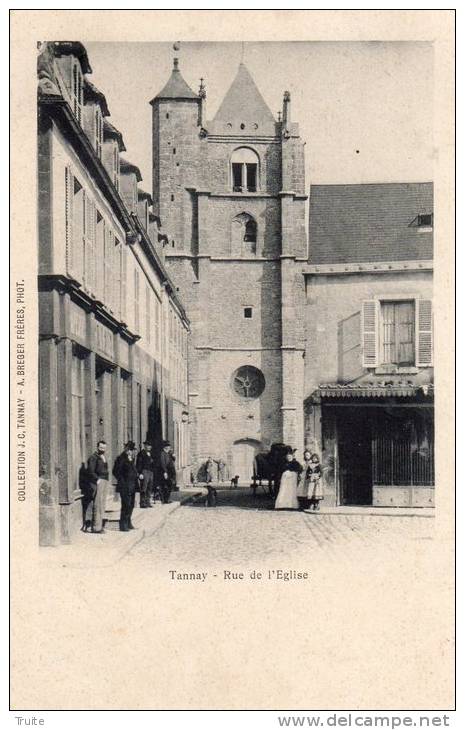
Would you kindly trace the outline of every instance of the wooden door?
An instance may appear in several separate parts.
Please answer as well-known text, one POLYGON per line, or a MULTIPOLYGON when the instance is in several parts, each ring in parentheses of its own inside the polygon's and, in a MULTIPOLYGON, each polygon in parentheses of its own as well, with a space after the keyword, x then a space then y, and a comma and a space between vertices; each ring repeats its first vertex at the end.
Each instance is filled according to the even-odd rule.
POLYGON ((260 445, 258 442, 251 440, 246 440, 235 443, 233 447, 232 470, 231 477, 239 476, 239 483, 243 485, 250 485, 253 476, 255 455, 260 451, 260 445))

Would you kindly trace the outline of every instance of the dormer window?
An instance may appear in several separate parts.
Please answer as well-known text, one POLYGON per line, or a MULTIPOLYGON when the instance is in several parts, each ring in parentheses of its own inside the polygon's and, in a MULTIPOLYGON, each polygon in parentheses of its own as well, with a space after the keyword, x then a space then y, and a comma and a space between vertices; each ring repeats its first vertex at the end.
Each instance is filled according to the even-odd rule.
POLYGON ((431 214, 422 214, 418 216, 418 227, 432 227, 433 223, 433 215, 431 214))
POLYGON ((76 61, 73 65, 72 87, 73 105, 73 111, 79 123, 83 122, 82 121, 83 88, 83 79, 79 62, 76 61))
POLYGON ((250 148, 239 148, 233 152, 231 159, 231 179, 232 187, 234 192, 256 192, 258 188, 259 170, 259 159, 257 154, 250 148))
POLYGON ((424 231, 431 231, 433 227, 433 217, 434 219, 433 213, 429 213, 425 214, 421 214, 417 215, 414 219, 409 225, 409 227, 418 228, 419 232, 424 231))
POLYGON ((97 155, 101 159, 102 155, 103 133, 103 119, 101 111, 98 106, 95 110, 94 124, 95 138, 95 147, 97 155))

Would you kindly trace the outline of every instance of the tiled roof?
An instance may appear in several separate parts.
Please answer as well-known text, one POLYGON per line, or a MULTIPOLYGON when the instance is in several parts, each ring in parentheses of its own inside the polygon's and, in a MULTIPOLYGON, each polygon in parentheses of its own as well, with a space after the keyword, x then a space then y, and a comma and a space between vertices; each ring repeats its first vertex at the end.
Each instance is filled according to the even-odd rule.
POLYGON ((246 66, 241 63, 234 79, 221 104, 212 122, 208 124, 209 131, 223 133, 231 129, 234 134, 262 135, 264 134, 275 135, 276 122, 271 111, 262 96, 246 66), (241 124, 245 125, 243 129, 239 128, 241 124))
POLYGON ((57 41, 53 43, 54 54, 57 56, 66 55, 73 55, 79 60, 83 74, 89 74, 93 72, 89 62, 86 49, 82 43, 77 41, 57 41))
POLYGON ((310 191, 309 246, 309 262, 313 264, 322 263, 349 263, 356 262, 417 259, 427 260, 433 258, 433 233, 431 229, 422 228, 417 225, 418 216, 433 214, 433 183, 390 183, 343 185, 312 185, 310 191))
POLYGON ((102 92, 98 89, 86 78, 84 80, 84 101, 96 101, 100 105, 102 112, 103 116, 109 116, 110 114, 107 104, 105 96, 102 92))
POLYGON ((142 177, 139 169, 137 166, 122 158, 120 158, 120 173, 125 174, 132 173, 136 175, 136 178, 138 182, 142 181, 142 177))
POLYGON ((126 151, 126 147, 125 147, 123 138, 122 133, 118 130, 105 118, 103 127, 104 131, 104 139, 111 138, 116 139, 118 143, 119 151, 126 151))
POLYGON ((147 200, 149 205, 152 205, 153 201, 152 200, 152 196, 146 191, 140 188, 138 188, 138 199, 141 200, 147 200))
POLYGON ((150 103, 154 103, 157 99, 193 99, 198 100, 199 98, 188 85, 184 79, 177 65, 177 59, 175 59, 175 65, 168 81, 161 91, 154 97, 150 103))

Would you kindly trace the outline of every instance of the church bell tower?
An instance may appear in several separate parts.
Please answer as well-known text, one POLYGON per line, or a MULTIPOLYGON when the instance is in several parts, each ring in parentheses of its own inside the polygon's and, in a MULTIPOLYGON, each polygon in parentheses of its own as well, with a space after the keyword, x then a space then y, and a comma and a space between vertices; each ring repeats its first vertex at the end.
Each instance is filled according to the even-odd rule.
POLYGON ((305 214, 304 147, 297 124, 292 121, 290 93, 285 91, 280 121, 274 117, 245 65, 241 63, 212 121, 205 120, 206 87, 202 79, 198 95, 186 83, 175 58, 173 71, 164 89, 151 101, 153 112, 153 202, 168 238, 165 260, 189 315, 192 330, 189 354, 189 398, 193 470, 209 456, 226 461, 230 476, 239 475, 241 483, 250 483, 254 454, 268 449, 272 443, 285 442, 303 450, 304 310, 304 281, 301 268, 307 257, 305 214))

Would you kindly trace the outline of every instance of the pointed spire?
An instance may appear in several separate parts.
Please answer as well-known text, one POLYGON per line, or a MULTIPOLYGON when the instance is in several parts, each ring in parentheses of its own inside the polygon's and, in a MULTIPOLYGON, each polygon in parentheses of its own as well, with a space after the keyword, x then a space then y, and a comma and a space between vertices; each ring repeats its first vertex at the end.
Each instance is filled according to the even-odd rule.
POLYGON ((150 103, 154 103, 156 100, 167 99, 181 99, 183 100, 190 99, 198 101, 199 97, 195 94, 184 79, 179 68, 179 60, 176 56, 173 60, 173 67, 171 75, 168 81, 161 91, 152 99, 150 103))
POLYGON ((218 132, 222 131, 242 135, 274 135, 276 123, 272 113, 263 98, 246 66, 240 62, 236 75, 215 116, 213 122, 218 132))

